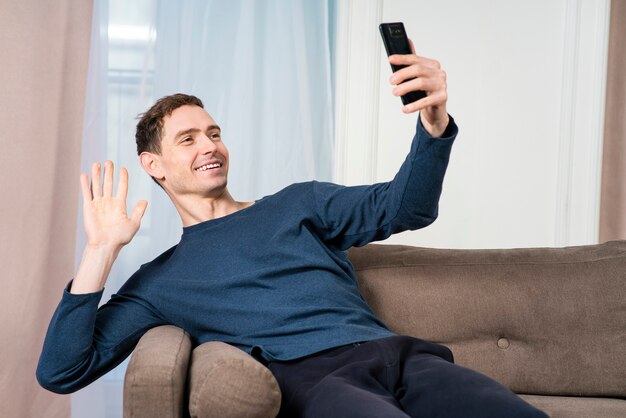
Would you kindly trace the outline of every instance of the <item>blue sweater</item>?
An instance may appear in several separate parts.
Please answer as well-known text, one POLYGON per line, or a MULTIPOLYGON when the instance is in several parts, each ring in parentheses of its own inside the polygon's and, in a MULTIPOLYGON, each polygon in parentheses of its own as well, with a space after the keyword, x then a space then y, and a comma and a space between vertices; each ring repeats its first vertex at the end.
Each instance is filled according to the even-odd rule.
POLYGON ((69 293, 69 284, 51 320, 37 370, 37 378, 43 387, 58 393, 68 393, 86 386, 116 366, 128 356, 144 333, 155 326, 170 324, 186 330, 196 344, 212 341, 223 341, 248 352, 261 355, 266 361, 289 360, 341 345, 394 335, 373 313, 360 294, 354 272, 345 252, 348 248, 387 238, 393 233, 424 227, 434 221, 451 147, 458 129, 452 120, 442 138, 432 139, 419 124, 409 154, 393 181, 368 186, 346 187, 329 183, 309 182, 292 185, 233 214, 184 228, 180 242, 138 270, 107 303, 97 309, 103 291, 79 295, 69 293))

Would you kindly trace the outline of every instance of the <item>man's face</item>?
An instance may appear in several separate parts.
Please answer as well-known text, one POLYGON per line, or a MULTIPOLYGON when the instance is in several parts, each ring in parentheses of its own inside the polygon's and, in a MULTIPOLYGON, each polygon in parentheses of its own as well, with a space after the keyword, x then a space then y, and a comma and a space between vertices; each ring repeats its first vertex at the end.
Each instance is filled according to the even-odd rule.
POLYGON ((162 177, 161 182, 169 193, 176 195, 196 194, 205 197, 218 197, 226 190, 229 154, 221 139, 221 131, 219 127, 209 114, 201 107, 190 105, 185 105, 174 110, 171 115, 164 118, 163 125, 163 135, 159 159, 162 177))

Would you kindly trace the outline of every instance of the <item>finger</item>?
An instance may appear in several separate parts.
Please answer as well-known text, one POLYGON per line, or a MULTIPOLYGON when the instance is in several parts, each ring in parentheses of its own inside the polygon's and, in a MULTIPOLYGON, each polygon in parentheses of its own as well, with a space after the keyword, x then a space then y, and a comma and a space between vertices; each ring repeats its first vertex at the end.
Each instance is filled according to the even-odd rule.
POLYGON ((133 210, 133 212, 131 216, 132 221, 138 224, 140 224, 142 218, 145 213, 148 203, 146 200, 140 200, 135 206, 133 210))
POLYGON ((410 66, 415 64, 419 64, 425 67, 438 69, 441 68, 441 64, 436 60, 411 54, 403 54, 401 55, 395 54, 389 56, 389 63, 396 65, 405 65, 410 66))
POLYGON ((80 178, 80 182, 83 201, 83 203, 88 203, 93 199, 91 190, 89 186, 89 179, 87 174, 85 173, 81 173, 80 178))
POLYGON ((445 75, 437 73, 433 74, 431 73, 423 76, 408 80, 396 86, 392 91, 393 94, 397 96, 401 96, 411 91, 423 90, 429 93, 441 90, 446 90, 447 86, 446 84, 445 75))
POLYGON ((103 197, 112 197, 113 186, 114 166, 112 161, 107 160, 104 165, 104 170, 103 193, 103 197))
POLYGON ((119 174, 119 178, 117 187, 116 198, 121 200, 126 201, 128 188, 128 173, 126 168, 121 168, 119 174))
POLYGON ((415 64, 408 67, 403 68, 395 72, 390 78, 390 83, 393 85, 399 85, 407 80, 415 78, 424 76, 432 72, 432 69, 426 67, 419 64, 415 64))
POLYGON ((401 109, 405 113, 411 113, 422 110, 428 107, 439 106, 445 104, 447 100, 447 91, 439 91, 415 102, 406 105, 401 109))
POLYGON ((101 168, 100 163, 93 163, 92 168, 92 174, 91 185, 92 195, 95 199, 95 197, 100 197, 101 195, 100 176, 100 170, 101 168))
POLYGON ((437 78, 445 80, 446 76, 446 72, 427 63, 421 62, 423 63, 417 63, 399 70, 392 75, 389 80, 392 85, 398 85, 408 80, 418 77, 428 77, 437 78))
POLYGON ((438 72, 444 73, 438 61, 418 57, 413 64, 409 65, 394 72, 390 79, 393 84, 398 84, 405 80, 427 74, 435 74, 438 72))

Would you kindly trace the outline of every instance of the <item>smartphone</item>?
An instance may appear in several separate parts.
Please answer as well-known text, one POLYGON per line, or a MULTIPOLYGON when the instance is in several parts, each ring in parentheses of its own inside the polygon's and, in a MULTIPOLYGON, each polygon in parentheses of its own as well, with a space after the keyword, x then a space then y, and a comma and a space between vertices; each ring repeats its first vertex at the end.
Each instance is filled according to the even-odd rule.
MULTIPOLYGON (((387 56, 395 54, 412 54, 408 38, 402 22, 396 22, 394 23, 383 23, 379 25, 379 28, 387 54, 387 56)), ((427 96, 425 91, 412 91, 400 97, 404 105, 406 105, 427 96)), ((406 67, 406 65, 397 65, 391 64, 392 70, 394 72, 406 67)))

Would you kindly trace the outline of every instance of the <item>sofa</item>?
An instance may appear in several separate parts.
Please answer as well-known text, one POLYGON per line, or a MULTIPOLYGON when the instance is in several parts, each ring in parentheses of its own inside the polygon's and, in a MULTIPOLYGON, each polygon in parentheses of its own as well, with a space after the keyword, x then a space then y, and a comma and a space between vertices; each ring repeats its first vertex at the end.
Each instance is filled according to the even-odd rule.
MULTIPOLYGON (((444 344, 452 350, 456 362, 492 377, 553 417, 626 417, 626 241, 613 241, 598 245, 552 248, 481 250, 436 249, 396 245, 371 244, 349 250, 349 257, 356 271, 363 296, 380 318, 395 332, 444 344)), ((281 396, 277 383, 268 369, 244 352, 220 342, 209 342, 194 348, 188 333, 171 326, 163 326, 151 330, 142 337, 129 362, 124 382, 124 417, 273 417, 278 413, 281 396)))

